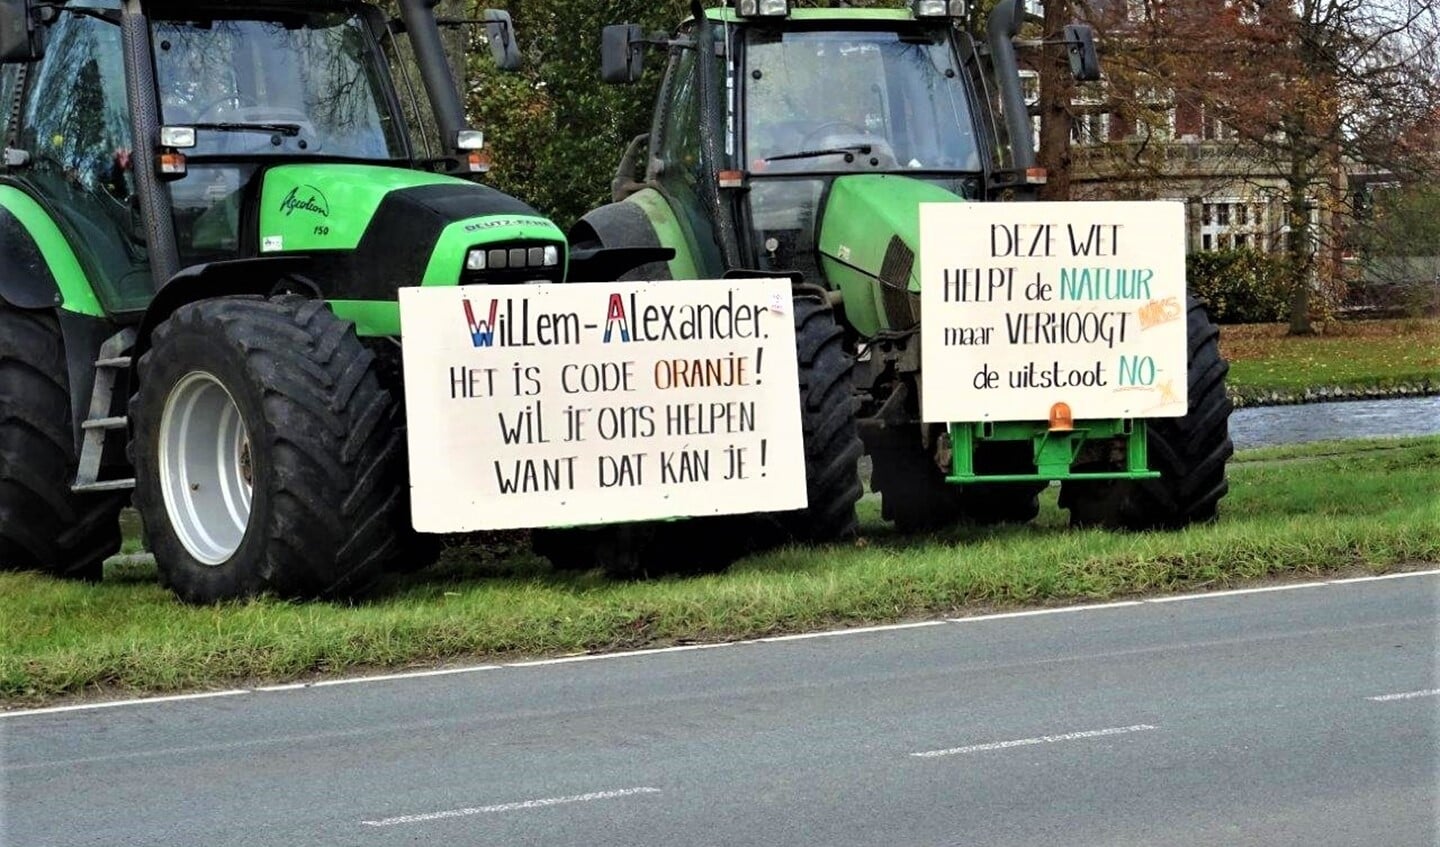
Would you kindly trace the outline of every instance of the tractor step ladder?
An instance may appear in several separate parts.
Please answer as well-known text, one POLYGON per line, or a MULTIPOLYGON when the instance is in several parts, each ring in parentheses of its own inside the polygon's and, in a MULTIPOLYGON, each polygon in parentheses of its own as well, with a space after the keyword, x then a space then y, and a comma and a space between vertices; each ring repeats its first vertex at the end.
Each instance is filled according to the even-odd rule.
POLYGON ((134 488, 136 479, 99 480, 100 467, 107 436, 114 431, 125 432, 129 418, 111 416, 113 394, 118 376, 130 368, 132 360, 128 353, 133 347, 136 339, 135 329, 126 328, 103 343, 97 362, 91 402, 87 419, 80 425, 84 434, 75 484, 71 487, 75 493, 96 493, 126 491, 134 488))

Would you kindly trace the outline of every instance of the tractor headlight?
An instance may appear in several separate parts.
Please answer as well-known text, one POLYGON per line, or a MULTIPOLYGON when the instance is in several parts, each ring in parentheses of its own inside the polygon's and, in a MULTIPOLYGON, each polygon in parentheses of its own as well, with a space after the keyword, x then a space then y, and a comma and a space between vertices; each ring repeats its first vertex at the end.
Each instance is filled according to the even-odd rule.
POLYGON ((484 135, 483 131, 475 130, 462 130, 457 133, 456 144, 457 149, 467 151, 480 150, 484 148, 484 135))
POLYGON ((485 247, 472 248, 465 254, 464 269, 471 272, 534 269, 554 269, 560 265, 561 257, 559 245, 544 245, 489 248, 485 247))
POLYGON ((912 0, 912 12, 915 17, 966 17, 966 0, 912 0))
POLYGON ((738 0, 737 7, 737 14, 742 17, 781 17, 789 14, 789 0, 738 0))
POLYGON ((196 131, 193 127, 179 126, 162 126, 160 130, 160 146, 177 149, 188 149, 196 146, 196 131))

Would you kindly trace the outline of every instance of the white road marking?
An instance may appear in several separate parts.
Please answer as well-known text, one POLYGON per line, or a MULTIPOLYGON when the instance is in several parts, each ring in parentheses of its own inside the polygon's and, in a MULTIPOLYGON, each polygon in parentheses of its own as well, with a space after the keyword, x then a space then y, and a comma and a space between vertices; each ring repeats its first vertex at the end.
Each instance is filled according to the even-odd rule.
POLYGON ((1116 609, 1142 605, 1145 600, 1134 600, 1130 601, 1120 601, 1109 603, 1049 608, 961 617, 947 618, 947 623, 972 623, 1069 613, 1116 609))
POLYGON ((254 693, 246 688, 220 691, 109 701, 32 709, 0 712, 0 718, 17 717, 31 715, 54 714, 133 705, 154 704, 235 696, 254 693))
POLYGON ((1214 599, 1246 595, 1310 589, 1327 587, 1338 583, 1325 582, 1311 583, 1291 584, 1219 591, 1196 595, 1182 595, 1171 597, 1160 597, 1150 598, 1144 602, 1160 604, 1179 602, 1186 602, 1201 599, 1214 599))
POLYGON ((500 665, 489 664, 483 665, 420 671, 402 672, 392 674, 362 677, 355 677, 321 680, 305 684, 309 687, 330 687, 364 683, 465 674, 497 669, 500 665))
POLYGON ((1174 603, 1264 592, 1348 585, 1378 581, 1440 575, 1440 569, 1420 571, 1227 591, 1206 592, 1095 604, 1049 608, 877 626, 843 628, 812 633, 636 650, 614 653, 584 654, 545 659, 497 664, 487 664, 369 676, 345 677, 327 680, 193 694, 139 698, 0 712, 0 719, 136 705, 143 705, 261 693, 280 693, 305 689, 413 679, 507 669, 529 668, 647 656, 759 644, 897 631, 950 623, 967 624, 1016 618, 1106 610, 1151 604, 1174 603))
POLYGON ((1440 689, 1427 690, 1407 692, 1368 697, 1367 699, 1376 702, 1385 702, 1405 700, 1428 697, 1440 696, 1440 689))
POLYGON ((569 655, 548 659, 531 660, 508 663, 501 666, 508 668, 528 668, 589 662, 613 658, 625 658, 666 653, 687 652, 729 646, 735 642, 718 642, 707 644, 694 644, 680 645, 664 648, 655 648, 599 654, 590 653, 569 655))
POLYGON ((632 788, 583 794, 565 797, 549 798, 462 809, 361 821, 363 825, 374 827, 386 827, 477 815, 542 808, 560 805, 592 802, 648 794, 659 794, 661 790, 651 787, 632 788))
POLYGON ((1143 724, 1130 726, 1077 732, 973 745, 961 747, 912 753, 911 757, 931 758, 1006 749, 1010 748, 1118 735, 1156 730, 1156 726, 1143 724))
POLYGON ((1376 575, 1364 577, 1358 577, 1332 581, 1328 584, 1336 585, 1362 583, 1409 578, 1438 574, 1440 570, 1429 570, 1427 571, 1417 571, 1376 575))
POLYGON ((776 643, 872 633, 897 631, 945 625, 949 620, 930 620, 925 621, 888 625, 882 625, 816 632, 767 637, 755 640, 756 643, 776 643))

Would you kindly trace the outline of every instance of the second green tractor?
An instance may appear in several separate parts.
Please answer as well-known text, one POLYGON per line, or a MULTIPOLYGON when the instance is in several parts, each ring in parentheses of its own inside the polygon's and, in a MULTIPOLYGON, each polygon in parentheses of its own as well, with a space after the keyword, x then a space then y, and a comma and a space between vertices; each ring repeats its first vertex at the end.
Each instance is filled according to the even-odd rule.
MULTIPOLYGON (((945 392, 947 375, 920 373, 919 206, 929 203, 1021 202, 1035 198, 1040 180, 1015 43, 1026 18, 1021 0, 1001 0, 986 20, 983 37, 973 37, 962 17, 969 3, 916 0, 902 9, 794 8, 783 0, 742 0, 696 13, 671 35, 648 35, 632 24, 605 29, 601 74, 616 84, 638 80, 646 48, 661 45, 668 56, 649 134, 633 140, 615 175, 613 202, 589 212, 568 234, 575 245, 674 248, 674 259, 635 269, 629 278, 713 279, 728 276, 788 276, 795 280, 810 506, 799 536, 820 540, 837 540, 855 533, 855 502, 862 492, 855 460, 863 448, 873 461, 872 487, 881 496, 883 516, 905 530, 927 530, 958 522, 1024 522, 1037 515, 1039 492, 1058 480, 1061 503, 1076 524, 1124 528, 1174 528, 1213 519, 1227 487, 1229 401, 1216 327, 1198 302, 1187 304, 1189 409, 1183 417, 1146 420, 1084 420, 1060 434, 1046 420, 983 424, 983 415, 942 425, 921 421, 920 390, 945 392)), ((1099 72, 1090 28, 1076 24, 1062 33, 1077 79, 1096 80, 1099 72)))

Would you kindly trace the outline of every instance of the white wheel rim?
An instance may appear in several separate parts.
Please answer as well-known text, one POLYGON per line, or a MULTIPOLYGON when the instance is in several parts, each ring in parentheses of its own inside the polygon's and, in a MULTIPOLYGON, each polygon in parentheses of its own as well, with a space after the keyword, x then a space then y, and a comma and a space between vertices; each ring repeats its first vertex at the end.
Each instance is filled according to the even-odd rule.
POLYGON ((175 386, 166 401, 159 432, 159 480, 171 526, 189 554, 204 565, 217 566, 229 560, 242 544, 251 513, 253 470, 249 438, 241 414, 231 395, 212 374, 197 371, 184 376, 175 386))

